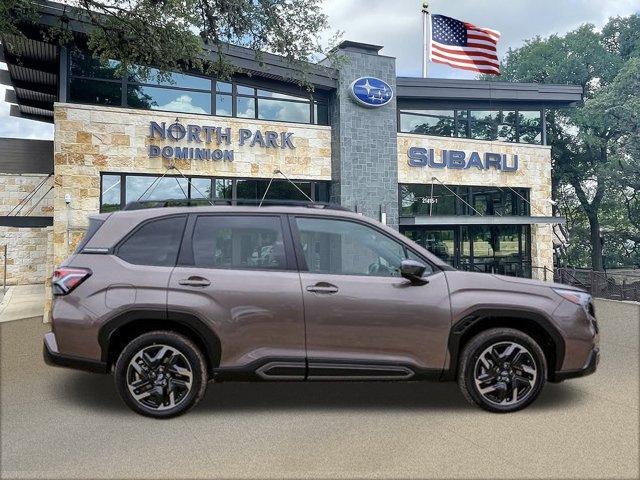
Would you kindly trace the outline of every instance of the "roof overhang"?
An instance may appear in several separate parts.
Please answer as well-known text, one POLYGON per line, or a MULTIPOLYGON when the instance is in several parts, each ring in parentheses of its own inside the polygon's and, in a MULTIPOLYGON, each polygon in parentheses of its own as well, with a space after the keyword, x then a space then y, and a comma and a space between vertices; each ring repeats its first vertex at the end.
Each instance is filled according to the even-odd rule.
POLYGON ((581 104, 583 97, 583 88, 578 85, 539 84, 525 83, 496 82, 473 80, 397 77, 397 93, 398 103, 405 108, 419 108, 421 102, 428 100, 430 105, 439 104, 454 108, 458 104, 467 108, 475 106, 481 107, 494 106, 506 106, 562 108, 571 107, 581 104))
POLYGON ((559 216, 480 216, 467 216, 444 215, 442 216, 428 216, 400 217, 400 225, 462 225, 521 225, 544 224, 566 224, 566 218, 559 216))

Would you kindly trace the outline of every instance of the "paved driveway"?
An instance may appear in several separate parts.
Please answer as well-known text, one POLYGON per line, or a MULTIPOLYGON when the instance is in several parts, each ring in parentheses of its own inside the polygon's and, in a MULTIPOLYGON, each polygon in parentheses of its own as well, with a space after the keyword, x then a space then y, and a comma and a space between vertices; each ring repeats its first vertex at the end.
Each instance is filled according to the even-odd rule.
POLYGON ((168 421, 156 421, 135 415, 122 405, 109 377, 44 366, 41 356, 41 333, 46 330, 38 319, 10 322, 0 325, 1 366, 0 418, 2 478, 118 478, 129 477, 152 478, 302 478, 410 478, 482 478, 638 478, 639 363, 640 308, 636 305, 599 301, 597 307, 602 327, 602 361, 596 375, 559 384, 548 384, 539 400, 525 411, 507 415, 489 414, 467 405, 454 384, 420 383, 313 383, 211 384, 201 405, 185 416, 168 421))

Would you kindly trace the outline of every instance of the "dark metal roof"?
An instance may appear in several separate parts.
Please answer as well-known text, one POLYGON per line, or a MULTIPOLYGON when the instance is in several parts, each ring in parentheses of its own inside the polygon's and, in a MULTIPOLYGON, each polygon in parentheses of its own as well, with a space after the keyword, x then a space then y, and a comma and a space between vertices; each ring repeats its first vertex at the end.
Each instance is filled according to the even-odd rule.
POLYGON ((0 138, 0 173, 15 174, 33 173, 42 174, 48 174, 53 173, 54 160, 54 150, 53 141, 47 140, 19 139, 15 138, 0 138))
POLYGON ((490 104, 507 103, 511 104, 518 103, 545 106, 567 107, 574 106, 582 102, 583 90, 581 86, 571 85, 519 83, 427 78, 397 77, 397 98, 400 103, 404 100, 408 103, 417 100, 427 100, 453 102, 457 101, 468 105, 472 102, 490 104))
POLYGON ((30 118, 49 122, 53 122, 53 103, 57 98, 59 54, 59 48, 53 45, 30 38, 22 38, 11 35, 1 35, 0 40, 2 44, 2 54, 4 61, 7 65, 8 71, 0 71, 0 84, 13 86, 14 92, 7 91, 5 100, 9 103, 13 104, 10 112, 11 116, 30 118))

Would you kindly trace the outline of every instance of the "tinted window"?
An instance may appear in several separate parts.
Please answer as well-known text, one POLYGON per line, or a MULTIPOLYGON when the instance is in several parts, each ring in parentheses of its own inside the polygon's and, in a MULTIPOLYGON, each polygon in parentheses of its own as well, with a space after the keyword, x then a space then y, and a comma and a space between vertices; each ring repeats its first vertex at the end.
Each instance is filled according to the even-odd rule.
POLYGON ((185 222, 185 217, 171 217, 151 221, 145 224, 128 237, 118 249, 117 256, 127 262, 138 265, 169 266, 174 266, 176 261, 185 222))
POLYGON ((131 107, 148 109, 201 114, 211 114, 211 94, 209 93, 179 90, 157 87, 149 87, 137 85, 129 85, 127 92, 127 104, 131 107))
POLYGON ((89 219, 89 224, 84 236, 81 241, 77 246, 74 253, 78 253, 82 251, 82 250, 100 228, 104 222, 104 220, 92 218, 89 219))
POLYGON ((76 102, 90 104, 113 105, 121 106, 122 100, 122 90, 120 82, 113 82, 75 78, 70 79, 70 90, 69 94, 71 99, 76 102))
POLYGON ((309 272, 315 273, 393 277, 398 277, 402 260, 409 258, 407 249, 402 244, 371 228, 354 222, 329 219, 297 218, 296 222, 300 233, 300 240, 309 272))
POLYGON ((263 216, 203 216, 198 218, 193 232, 193 250, 195 266, 205 268, 256 269, 286 269, 286 260, 280 218, 263 216))

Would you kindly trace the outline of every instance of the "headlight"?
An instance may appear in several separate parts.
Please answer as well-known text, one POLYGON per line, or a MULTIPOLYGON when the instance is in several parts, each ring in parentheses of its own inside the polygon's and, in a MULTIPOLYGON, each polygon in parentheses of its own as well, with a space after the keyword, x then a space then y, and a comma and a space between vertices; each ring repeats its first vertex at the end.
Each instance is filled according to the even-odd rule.
POLYGON ((575 304, 585 307, 590 303, 591 297, 588 293, 571 290, 559 289, 553 288, 552 290, 563 298, 575 304))

